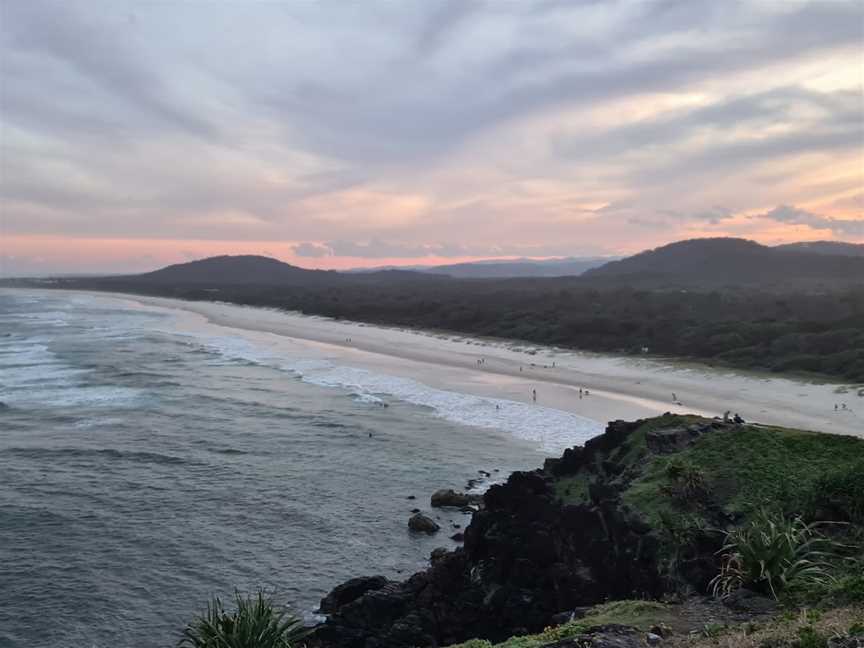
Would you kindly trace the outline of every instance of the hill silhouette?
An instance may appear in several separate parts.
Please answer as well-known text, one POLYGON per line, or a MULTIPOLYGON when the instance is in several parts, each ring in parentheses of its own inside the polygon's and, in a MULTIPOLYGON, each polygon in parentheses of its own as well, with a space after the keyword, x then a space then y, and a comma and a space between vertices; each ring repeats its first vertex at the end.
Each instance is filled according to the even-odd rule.
POLYGON ((749 240, 736 238, 708 238, 682 241, 651 250, 589 270, 583 276, 585 280, 639 286, 652 285, 666 287, 698 287, 705 288, 740 285, 770 288, 781 286, 813 287, 822 284, 861 284, 864 280, 864 257, 857 257, 768 247, 749 240))
POLYGON ((805 252, 829 255, 864 257, 864 244, 859 244, 837 241, 813 241, 811 242, 799 242, 775 246, 774 249, 797 252, 805 252))
POLYGON ((142 284, 161 285, 256 285, 258 286, 328 284, 339 280, 338 273, 331 271, 310 270, 297 267, 270 257, 255 255, 224 255, 172 265, 155 271, 129 277, 123 277, 123 281, 142 284))

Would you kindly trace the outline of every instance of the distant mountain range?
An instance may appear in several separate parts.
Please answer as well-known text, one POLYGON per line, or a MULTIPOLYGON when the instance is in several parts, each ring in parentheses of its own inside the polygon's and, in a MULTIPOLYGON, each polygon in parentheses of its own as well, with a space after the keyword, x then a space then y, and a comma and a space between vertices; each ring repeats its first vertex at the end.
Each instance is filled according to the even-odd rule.
POLYGON ((775 249, 789 251, 808 252, 821 254, 858 257, 864 257, 864 244, 858 244, 845 242, 831 241, 816 241, 812 242, 803 242, 793 243, 775 246, 775 249))
MULTIPOLYGON (((404 266, 397 269, 432 274, 445 275, 455 278, 475 278, 479 279, 494 278, 547 277, 578 276, 589 270, 621 257, 569 257, 539 260, 533 259, 491 260, 432 266, 404 266)), ((396 269, 393 265, 380 268, 370 269, 357 269, 349 272, 366 273, 377 271, 396 269)))
POLYGON ((795 244, 778 247, 768 247, 746 239, 730 238, 706 238, 678 242, 648 251, 589 270, 582 276, 587 280, 595 280, 641 286, 650 285, 669 287, 713 287, 739 285, 774 287, 778 286, 830 284, 864 284, 864 256, 858 255, 859 247, 852 244, 795 244))
POLYGON ((251 287, 263 290, 276 287, 294 287, 308 289, 370 285, 386 286, 403 283, 434 283, 473 280, 495 282, 545 281, 572 282, 599 287, 613 285, 652 289, 665 288, 713 288, 735 286, 770 288, 833 288, 864 283, 864 245, 836 242, 796 243, 772 247, 737 238, 707 238, 677 242, 621 259, 611 260, 596 257, 541 260, 485 261, 419 268, 395 268, 345 272, 304 269, 269 257, 251 255, 219 256, 173 265, 145 274, 95 278, 62 278, 48 281, 68 285, 89 285, 111 290, 126 289, 156 291, 184 287, 202 290, 224 288, 251 287))
POLYGON ((347 282, 398 282, 408 279, 415 280, 428 277, 416 272, 396 268, 352 275, 331 270, 311 270, 292 265, 270 257, 255 255, 223 255, 169 266, 149 273, 111 278, 119 281, 158 286, 179 285, 260 286, 264 287, 281 286, 300 286, 307 287, 340 285, 347 282))

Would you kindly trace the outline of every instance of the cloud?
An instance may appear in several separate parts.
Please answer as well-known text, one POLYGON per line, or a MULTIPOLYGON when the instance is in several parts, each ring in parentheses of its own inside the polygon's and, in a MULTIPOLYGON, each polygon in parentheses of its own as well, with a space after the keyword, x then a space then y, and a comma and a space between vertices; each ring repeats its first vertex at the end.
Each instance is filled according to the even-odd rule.
MULTIPOLYGON (((11 235, 242 242, 272 241, 313 263, 336 263, 341 255, 364 258, 567 254, 576 249, 615 251, 689 235, 698 227, 722 234, 741 224, 733 215, 753 213, 767 205, 824 205, 835 231, 856 237, 860 202, 849 197, 861 187, 860 41, 864 8, 856 0, 801 3, 666 1, 496 3, 450 0, 365 3, 161 3, 34 0, 4 5, 0 31, 0 117, 3 129, 0 193, 0 249, 11 235)), ((779 236, 776 218, 751 221, 779 236)))
POLYGON ((292 247, 294 254, 300 257, 319 258, 333 255, 333 249, 326 245, 310 242, 304 242, 293 245, 292 247))
POLYGON ((757 215, 753 218, 769 219, 777 222, 798 225, 804 225, 816 230, 831 230, 835 235, 858 237, 864 236, 864 219, 841 219, 822 216, 809 211, 786 205, 781 205, 765 213, 757 215))
POLYGON ((446 257, 460 257, 469 256, 473 253, 482 254, 477 248, 471 249, 460 245, 443 243, 415 244, 372 239, 367 241, 331 241, 324 244, 337 256, 343 256, 374 259, 379 258, 419 258, 435 256, 446 257))

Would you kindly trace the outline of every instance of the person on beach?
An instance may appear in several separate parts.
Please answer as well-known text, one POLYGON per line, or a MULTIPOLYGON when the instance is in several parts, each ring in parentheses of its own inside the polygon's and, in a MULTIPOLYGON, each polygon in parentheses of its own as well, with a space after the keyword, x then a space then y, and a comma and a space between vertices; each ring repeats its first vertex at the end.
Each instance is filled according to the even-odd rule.
POLYGON ((536 389, 532 389, 532 396, 533 402, 536 402, 537 400, 537 393, 536 389))
POLYGON ((579 398, 582 399, 583 397, 583 390, 581 387, 579 390, 579 398))

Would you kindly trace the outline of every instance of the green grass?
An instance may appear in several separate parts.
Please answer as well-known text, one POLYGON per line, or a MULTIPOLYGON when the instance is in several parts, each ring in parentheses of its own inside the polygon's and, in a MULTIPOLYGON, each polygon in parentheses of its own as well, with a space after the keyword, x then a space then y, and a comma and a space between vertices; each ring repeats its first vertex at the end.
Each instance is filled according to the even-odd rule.
POLYGON ((589 501, 589 493, 588 488, 590 481, 589 475, 583 473, 579 473, 575 475, 570 475, 557 479, 554 484, 554 488, 557 499, 563 503, 572 504, 585 503, 589 501))
POLYGON ((851 470, 864 459, 864 442, 853 437, 801 431, 781 428, 746 425, 732 430, 706 434, 685 450, 674 455, 651 457, 643 469, 643 473, 623 495, 624 502, 640 512, 650 524, 660 525, 663 514, 680 513, 682 508, 663 493, 675 485, 670 476, 672 461, 685 462, 699 471, 711 496, 727 513, 747 520, 758 510, 765 508, 794 512, 804 506, 825 475, 841 470, 851 470))
POLYGON ((617 624, 631 626, 643 631, 648 631, 651 626, 666 623, 673 618, 674 613, 670 606, 655 601, 639 600, 620 600, 599 605, 595 607, 579 622, 589 627, 613 624, 617 624))
POLYGON ((485 640, 473 639, 449 648, 537 648, 553 642, 579 636, 594 627, 612 624, 630 626, 646 632, 652 625, 670 622, 674 615, 673 610, 668 606, 658 602, 638 600, 622 600, 596 606, 589 611, 584 618, 572 621, 560 626, 547 628, 541 633, 510 638, 504 642, 495 644, 485 640))

